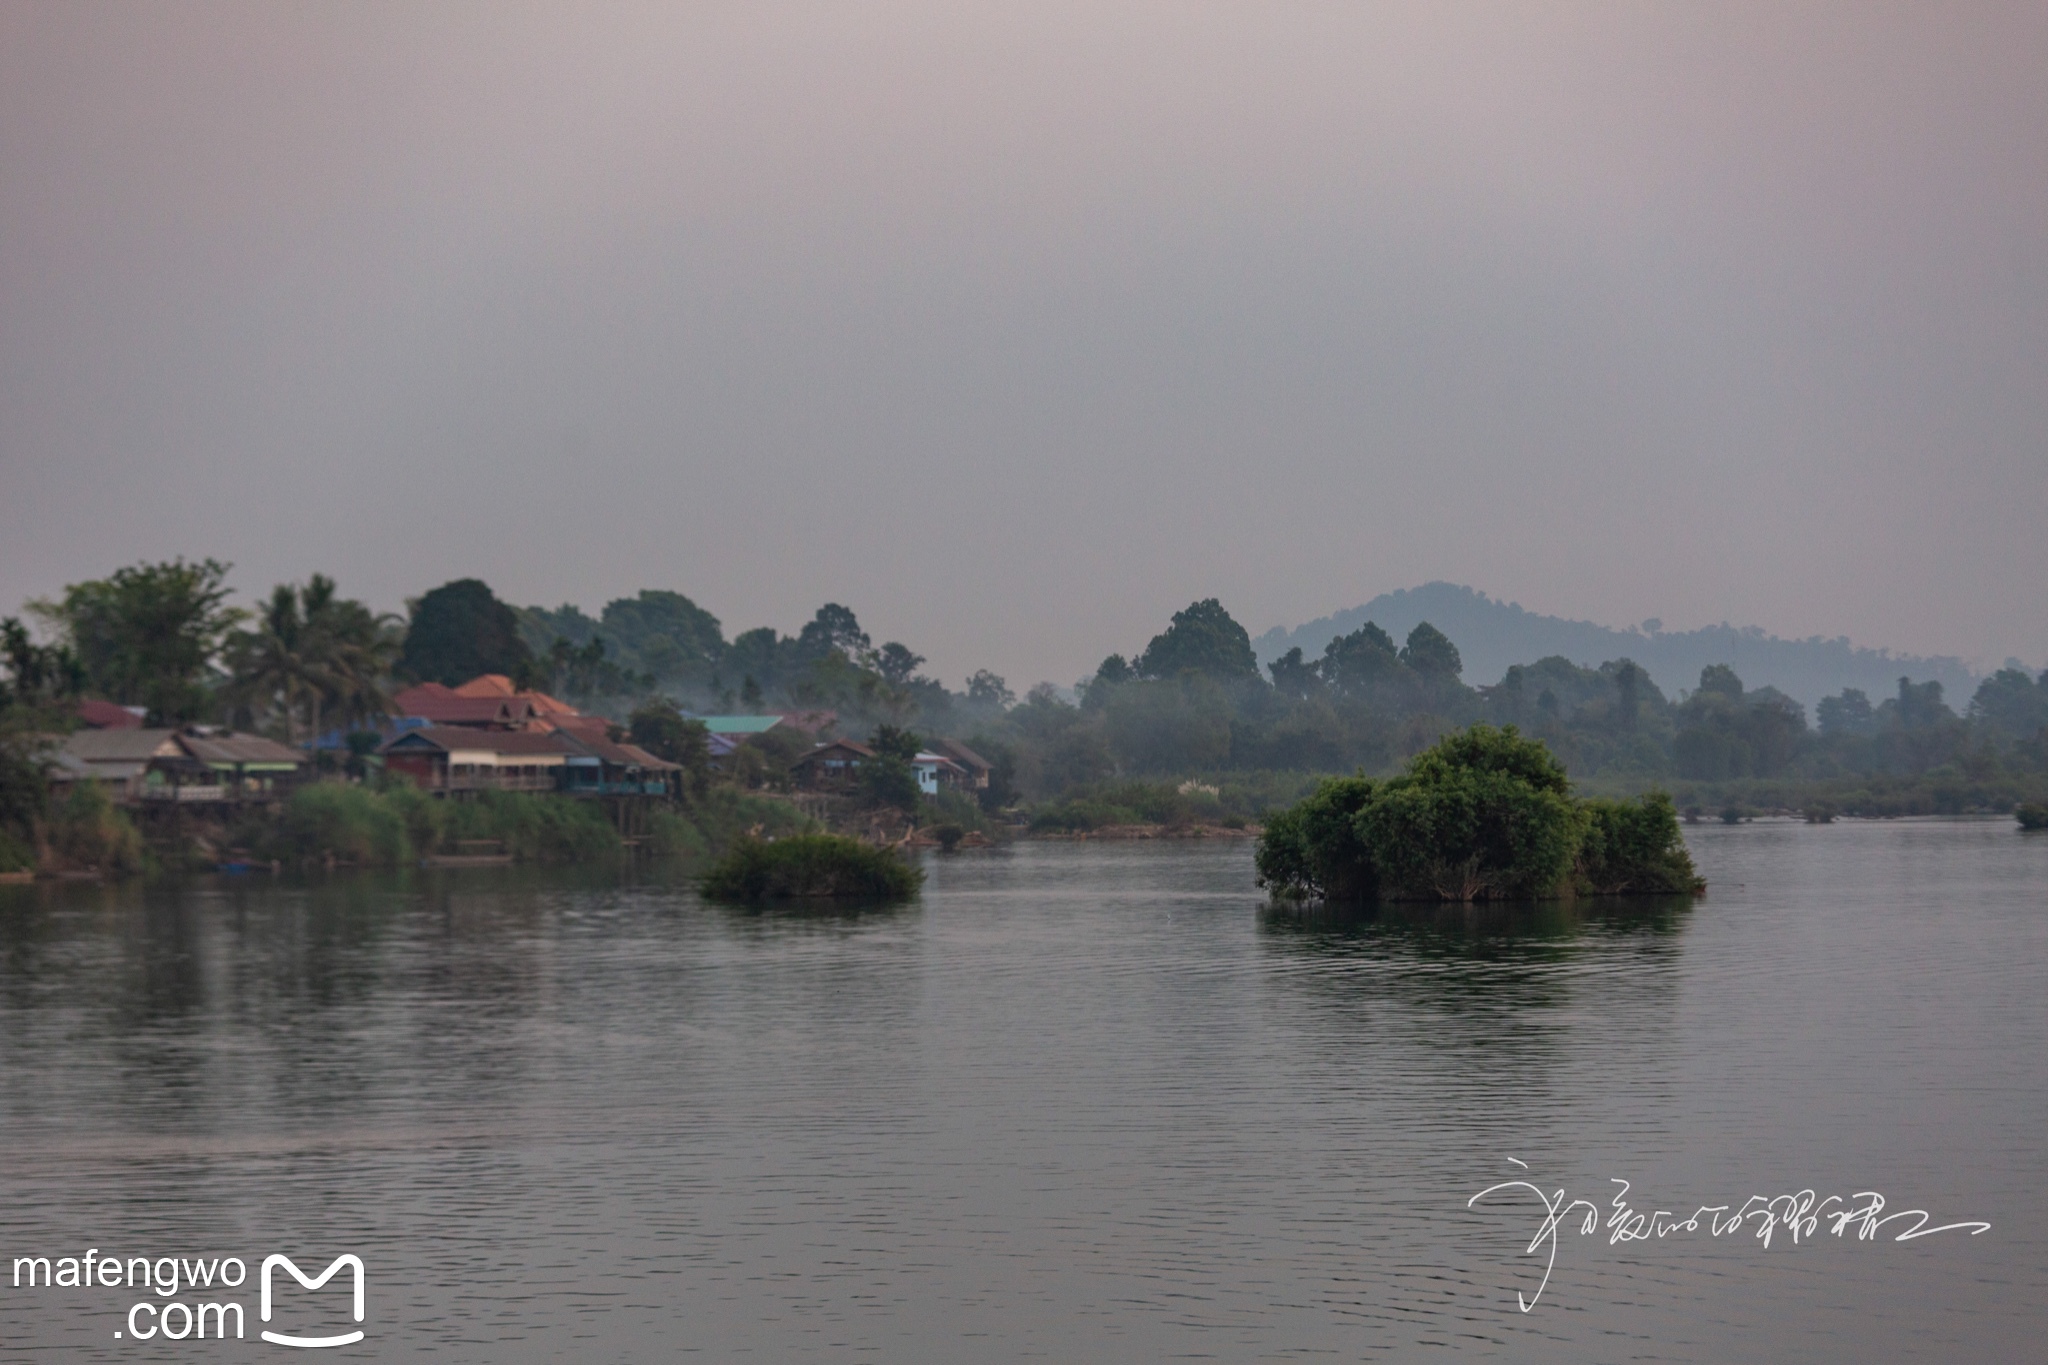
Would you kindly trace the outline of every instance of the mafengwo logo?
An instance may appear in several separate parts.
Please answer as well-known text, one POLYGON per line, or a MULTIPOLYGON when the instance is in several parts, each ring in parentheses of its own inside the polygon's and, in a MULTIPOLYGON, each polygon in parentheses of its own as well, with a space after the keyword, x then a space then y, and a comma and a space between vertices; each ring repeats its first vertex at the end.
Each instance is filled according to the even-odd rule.
MULTIPOLYGON (((149 1293, 127 1307, 114 1338, 137 1342, 245 1339, 245 1306, 227 1293, 247 1285, 247 1265, 240 1257, 204 1258, 103 1256, 93 1247, 78 1257, 25 1256, 13 1258, 14 1289, 124 1289, 149 1293)), ((272 1253, 261 1262, 257 1286, 259 1333, 263 1341, 284 1347, 317 1348, 351 1345, 366 1338, 363 1328, 332 1330, 338 1306, 332 1289, 316 1303, 292 1290, 321 1291, 345 1271, 351 1320, 360 1325, 366 1318, 365 1266, 355 1253, 338 1256, 315 1276, 307 1274, 288 1256, 272 1253), (329 1330, 309 1331, 324 1324, 329 1330)))
MULTIPOLYGON (((272 1318, 272 1277, 274 1269, 283 1268, 304 1288, 317 1291, 345 1267, 353 1271, 353 1321, 360 1323, 365 1319, 364 1265, 354 1254, 345 1254, 337 1258, 316 1278, 308 1278, 287 1256, 272 1253, 262 1264, 260 1286, 260 1319, 267 1324, 272 1318)), ((287 1346, 313 1348, 346 1345, 362 1340, 366 1334, 360 1329, 337 1335, 302 1337, 272 1331, 267 1328, 260 1333, 265 1341, 287 1346)))

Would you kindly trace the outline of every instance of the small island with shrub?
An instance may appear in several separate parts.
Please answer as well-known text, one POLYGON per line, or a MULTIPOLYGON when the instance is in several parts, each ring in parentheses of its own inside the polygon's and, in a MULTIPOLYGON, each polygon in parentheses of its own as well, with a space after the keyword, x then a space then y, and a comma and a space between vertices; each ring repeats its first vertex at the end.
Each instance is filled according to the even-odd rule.
POLYGON ((1576 895, 1695 894, 1705 890, 1685 848, 1673 804, 1660 792, 1631 801, 1575 799, 1564 768, 1542 743, 1521 737, 1513 725, 1498 729, 1482 724, 1451 734, 1415 757, 1401 776, 1380 780, 1358 777, 1326 780, 1304 801, 1268 819, 1256 856, 1259 884, 1281 897, 1350 901, 1472 901, 1546 899, 1576 895))
POLYGON ((731 903, 759 905, 770 901, 801 900, 899 901, 913 896, 923 882, 924 873, 890 849, 874 847, 852 838, 827 834, 801 834, 773 840, 743 838, 711 867, 701 885, 706 898, 731 903))
POLYGON ((2048 804, 2040 803, 2021 803, 2016 808, 2015 812, 2020 828, 2027 831, 2037 831, 2048 830, 2048 804))

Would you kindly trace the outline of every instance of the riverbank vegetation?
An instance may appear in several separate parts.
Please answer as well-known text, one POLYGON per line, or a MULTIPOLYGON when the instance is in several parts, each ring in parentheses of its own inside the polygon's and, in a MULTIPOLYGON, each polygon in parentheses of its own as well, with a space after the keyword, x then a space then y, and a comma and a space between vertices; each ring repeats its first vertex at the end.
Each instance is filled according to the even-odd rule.
POLYGON ((756 905, 779 899, 897 901, 911 897, 922 883, 925 874, 893 851, 831 834, 802 834, 770 841, 747 837, 734 844, 709 870, 702 884, 703 893, 712 900, 756 905))
POLYGON ((1341 778, 1325 782, 1305 801, 1269 817, 1255 853, 1259 882, 1277 896, 1346 900, 1470 901, 1544 899, 1575 894, 1673 894, 1703 889, 1684 846, 1674 807, 1658 793, 1633 801, 1577 800, 1563 766, 1537 741, 1482 724, 1451 734, 1415 757, 1400 775, 1387 779, 1341 778))
POLYGON ((1246 632, 1216 598, 1191 603, 1139 649, 1108 656, 1088 678, 1017 691, 986 669, 951 687, 922 671, 926 660, 904 641, 873 642, 849 607, 827 602, 792 636, 763 625, 728 637, 720 621, 681 593, 649 589, 601 609, 514 607, 476 579, 458 579, 414 598, 405 617, 379 615, 322 576, 274 587, 253 612, 229 606, 227 564, 179 561, 132 566, 29 605, 43 637, 9 620, 0 661, 0 866, 50 860, 59 846, 128 857, 105 817, 79 815, 75 838, 46 783, 50 738, 76 726, 80 697, 137 707, 152 724, 222 723, 313 748, 318 774, 366 789, 354 797, 322 792, 273 812, 273 826, 235 831, 236 847, 271 850, 280 861, 386 861, 491 838, 534 858, 581 857, 599 847, 585 814, 482 802, 423 821, 379 788, 374 757, 388 700, 403 685, 497 672, 614 722, 617 734, 684 768, 676 799, 638 846, 714 854, 747 830, 797 824, 794 762, 814 739, 842 735, 874 746, 878 759, 855 790, 803 809, 872 838, 898 838, 907 823, 1065 836, 1133 826, 1169 831, 1247 829, 1298 803, 1334 772, 1391 780, 1446 735, 1483 724, 1541 742, 1581 795, 1623 802, 1664 789, 1687 820, 1773 811, 1869 816, 2005 811, 2048 800, 2048 680, 2011 667, 1986 678, 1958 711, 1935 683, 1901 678, 1896 695, 1876 700, 1850 687, 1808 709, 1770 686, 1749 686, 1726 665, 1706 668, 1697 687, 1668 696, 1632 660, 1541 659, 1508 668, 1498 682, 1467 682, 1458 644, 1425 622, 1398 640, 1368 621, 1312 654, 1297 648, 1260 666, 1246 632), (980 791, 920 794, 908 770, 918 746, 939 735, 960 739, 993 764, 980 791), (780 725, 713 756, 698 715, 737 711, 830 716, 824 731, 780 725))
MULTIPOLYGON (((485 792, 461 801, 441 800, 399 781, 383 787, 322 781, 297 790, 276 809, 251 812, 227 832, 224 843, 253 860, 302 867, 322 866, 395 867, 430 857, 478 853, 504 855, 517 862, 554 863, 597 862, 625 857, 629 847, 597 803, 523 792, 485 792)), ((789 803, 725 790, 689 808, 657 808, 647 813, 647 827, 634 847, 648 856, 701 859, 757 833, 780 834, 805 829, 809 822, 789 803)))

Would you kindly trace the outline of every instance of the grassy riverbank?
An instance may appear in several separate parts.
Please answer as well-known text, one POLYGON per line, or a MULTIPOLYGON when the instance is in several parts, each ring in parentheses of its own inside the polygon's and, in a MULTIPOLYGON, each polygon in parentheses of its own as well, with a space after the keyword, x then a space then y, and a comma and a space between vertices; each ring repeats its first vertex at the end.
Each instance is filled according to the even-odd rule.
POLYGON ((698 864, 716 856, 749 835, 782 836, 807 830, 811 823, 787 801, 717 787, 687 806, 658 806, 639 813, 630 845, 601 804, 547 794, 487 791, 467 800, 440 800, 401 782, 383 786, 320 781, 301 788, 276 805, 250 808, 223 822, 195 809, 178 812, 175 822, 159 811, 141 825, 91 784, 80 784, 33 826, 33 843, 8 836, 0 846, 0 873, 133 875, 207 870, 221 863, 245 861, 299 869, 321 867, 396 868, 437 856, 485 852, 537 864, 603 863, 637 855, 698 864))
MULTIPOLYGON (((401 783, 382 788, 321 782, 301 789, 275 810, 249 815, 231 831, 232 842, 259 860, 302 866, 332 864, 390 868, 426 857, 483 849, 503 853, 522 863, 592 863, 625 856, 628 847, 601 804, 545 794, 488 791, 468 800, 440 800, 401 783)), ((646 811, 636 847, 648 856, 698 860, 723 850, 754 828, 770 834, 798 832, 809 824, 789 803, 723 789, 686 808, 658 806, 646 811)))

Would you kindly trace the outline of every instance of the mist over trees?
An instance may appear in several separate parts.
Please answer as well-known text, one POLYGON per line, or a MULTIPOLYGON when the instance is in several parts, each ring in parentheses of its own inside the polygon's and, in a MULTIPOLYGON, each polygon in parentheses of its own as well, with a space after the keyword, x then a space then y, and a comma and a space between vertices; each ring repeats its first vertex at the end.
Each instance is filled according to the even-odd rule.
POLYGON ((1275 628, 1253 639, 1260 659, 1269 664, 1297 646, 1312 658, 1326 641, 1374 620, 1397 636, 1425 619, 1459 642, 1468 676, 1481 680, 1500 677, 1511 665, 1556 655, 1582 661, 1631 658, 1670 694, 1691 687, 1703 667, 1723 662, 1747 677, 1768 680, 1810 707, 1844 687, 1857 687, 1874 696, 1888 695, 1900 673, 1941 683, 1951 696, 1967 696, 1980 680, 1956 658, 1905 656, 1854 646, 1846 638, 1783 639, 1756 628, 1721 624, 1683 631, 1668 630, 1655 618, 1628 630, 1543 615, 1460 585, 1434 582, 1381 595, 1362 605, 1291 628, 1275 628))
MULTIPOLYGON (((929 674, 914 641, 873 640, 850 605, 826 601, 792 635, 761 625, 728 636, 718 618, 678 591, 654 588, 611 601, 593 615, 574 605, 513 607, 478 579, 458 579, 421 594, 403 619, 379 616, 323 576, 275 586, 254 613, 227 606, 227 565, 177 560, 122 569, 31 606, 45 640, 17 621, 0 622, 0 733, 58 733, 75 725, 75 700, 91 696, 143 708, 152 723, 222 722, 300 744, 333 729, 373 728, 400 686, 501 673, 611 720, 658 755, 684 765, 695 790, 712 780, 700 716, 732 712, 831 713, 825 736, 882 741, 875 800, 916 807, 905 781, 918 738, 962 740, 991 764, 985 809, 1064 810, 1065 827, 1227 795, 1242 814, 1297 799, 1323 774, 1387 775, 1452 733, 1487 723, 1541 743, 1571 778, 1629 791, 1657 785, 1872 781, 1921 783, 1918 808, 1953 809, 2048 795, 2048 676, 2001 669, 1958 700, 1939 678, 1896 676, 1882 691, 1841 684, 1810 706, 1772 686, 1750 686, 1731 660, 1707 662, 1680 688, 1666 688, 1626 653, 1595 664, 1555 653, 1505 666, 1495 682, 1472 677, 1467 643, 1428 619, 1396 633, 1366 618, 1309 646, 1291 644, 1260 667, 1252 639, 1216 597, 1192 601, 1138 647, 1112 655, 1071 689, 1043 683, 1021 689, 986 668, 950 684, 929 674)), ((744 787, 785 786, 811 732, 783 726, 741 746, 718 779, 744 787)))

